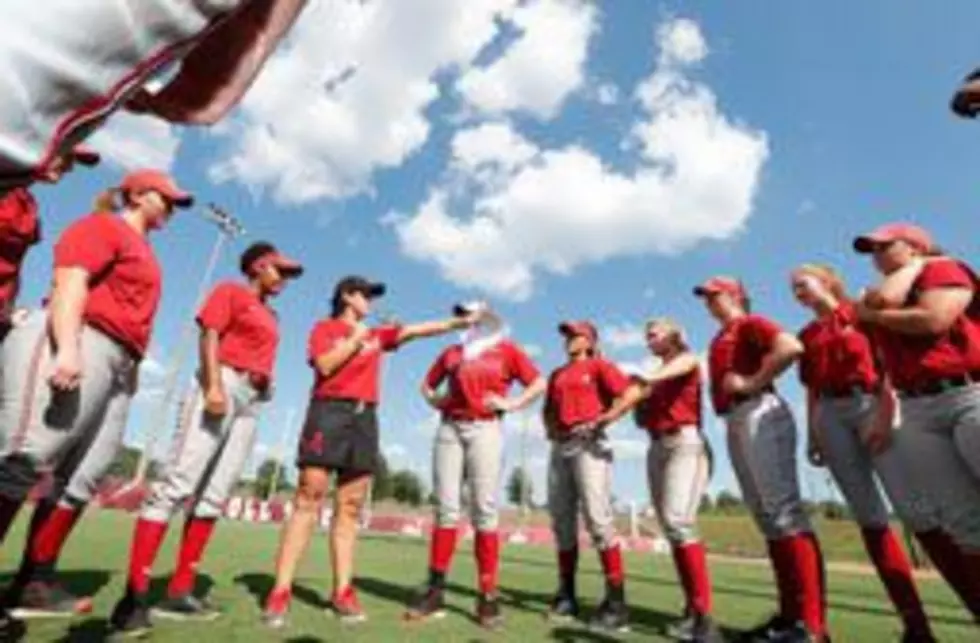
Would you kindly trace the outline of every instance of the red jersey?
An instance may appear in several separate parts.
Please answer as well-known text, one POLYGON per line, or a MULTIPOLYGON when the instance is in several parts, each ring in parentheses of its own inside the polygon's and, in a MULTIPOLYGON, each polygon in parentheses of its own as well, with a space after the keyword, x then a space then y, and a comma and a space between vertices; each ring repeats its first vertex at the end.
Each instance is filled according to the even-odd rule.
POLYGON ((688 373, 654 384, 650 396, 642 402, 636 415, 639 426, 655 434, 661 434, 687 426, 701 427, 701 401, 702 389, 700 368, 696 368, 688 373))
POLYGON ((36 201, 26 188, 16 188, 0 197, 0 320, 7 318, 13 308, 20 283, 20 272, 24 258, 29 248, 41 240, 41 232, 36 201))
POLYGON ((976 276, 963 264, 950 257, 927 261, 910 289, 907 305, 914 305, 923 292, 939 288, 967 288, 974 291, 974 301, 965 313, 946 332, 936 335, 904 335, 877 325, 874 329, 873 336, 880 353, 884 368, 897 390, 912 389, 943 378, 959 376, 980 370, 980 317, 977 313, 976 276))
POLYGON ((524 351, 512 341, 503 340, 472 358, 465 359, 461 345, 450 346, 441 353, 429 368, 424 381, 429 388, 435 390, 443 381, 447 381, 447 395, 440 409, 445 419, 457 421, 469 421, 488 420, 496 417, 496 413, 485 405, 488 395, 505 396, 511 384, 516 380, 527 386, 539 377, 539 371, 524 351))
POLYGON ((749 377, 757 372, 765 355, 770 351, 776 338, 782 331, 781 327, 762 316, 751 314, 738 318, 724 326, 716 335, 710 344, 708 360, 712 402, 716 413, 721 414, 727 413, 735 402, 730 394, 724 391, 722 384, 729 372, 749 377))
POLYGON ((270 381, 272 376, 279 339, 278 320, 275 312, 263 302, 256 291, 247 284, 231 281, 215 286, 200 310, 196 319, 201 328, 215 331, 219 337, 218 356, 220 363, 270 381))
POLYGON ((308 359, 315 372, 315 376, 312 397, 316 399, 337 399, 354 400, 375 404, 379 402, 380 370, 383 353, 396 350, 399 345, 400 327, 391 325, 371 329, 368 337, 357 352, 328 377, 322 375, 316 365, 317 358, 333 349, 336 344, 353 334, 353 327, 343 320, 328 317, 315 325, 310 335, 308 345, 308 359))
POLYGON ((63 232, 54 249, 55 268, 83 268, 89 275, 89 291, 83 314, 84 322, 113 338, 140 358, 146 352, 161 294, 161 270, 149 241, 119 217, 108 213, 95 213, 79 219, 63 232))
POLYGON ((625 391, 629 383, 627 376, 609 361, 601 358, 589 358, 568 363, 555 370, 549 379, 545 405, 553 415, 560 431, 566 431, 579 424, 596 420, 601 413, 606 410, 613 400, 625 391))
POLYGON ((832 392, 860 388, 870 392, 878 385, 880 378, 876 366, 870 337, 860 325, 853 304, 846 302, 840 304, 830 315, 814 319, 799 333, 799 338, 805 349, 799 364, 800 379, 805 386, 818 392, 832 392))

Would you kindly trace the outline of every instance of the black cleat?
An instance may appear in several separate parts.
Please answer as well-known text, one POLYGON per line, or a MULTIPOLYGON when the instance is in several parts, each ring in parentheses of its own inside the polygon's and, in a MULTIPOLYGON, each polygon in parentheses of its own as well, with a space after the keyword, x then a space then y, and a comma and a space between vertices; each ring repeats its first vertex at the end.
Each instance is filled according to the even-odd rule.
POLYGON ((444 589, 430 585, 425 585, 417 594, 414 600, 408 607, 404 615, 404 619, 410 621, 419 621, 431 619, 438 619, 445 616, 444 589))
POLYGON ((551 601, 547 615, 548 620, 555 622, 566 622, 574 620, 578 618, 580 610, 579 605, 575 596, 564 591, 559 591, 551 601))
POLYGON ((738 643, 770 643, 774 641, 783 641, 782 637, 792 634, 793 630, 797 628, 795 624, 779 615, 775 615, 765 622, 749 630, 743 632, 737 639, 738 643))
POLYGON ((88 597, 77 597, 57 583, 42 581, 33 581, 26 584, 22 589, 8 592, 7 601, 7 606, 12 616, 16 618, 28 619, 35 618, 63 618, 92 612, 92 600, 88 597))
POLYGON ((151 631, 152 627, 146 602, 145 596, 136 596, 128 587, 126 593, 113 609, 109 622, 111 631, 110 640, 116 640, 142 638, 148 635, 151 631))
POLYGON ((831 643, 829 636, 820 636, 812 633, 801 623, 798 622, 789 629, 771 639, 774 643, 831 643))
POLYGON ((606 597, 600 604, 595 615, 590 622, 590 627, 596 630, 616 633, 629 632, 629 616, 628 609, 624 601, 617 598, 606 597))
POLYGON ((698 614, 688 609, 680 620, 668 626, 666 630, 666 635, 674 640, 687 643, 688 642, 694 641, 695 631, 698 619, 698 614))
POLYGON ((698 614, 695 618, 693 633, 693 638, 689 639, 693 643, 725 643, 725 639, 720 629, 714 621, 709 615, 704 615, 698 614))
POLYGON ((169 620, 182 621, 210 621, 220 617, 220 612, 216 609, 205 599, 199 599, 189 593, 181 596, 169 598, 152 609, 153 616, 169 620))
POLYGON ((0 607, 0 641, 16 641, 21 639, 26 633, 26 628, 24 623, 20 620, 12 616, 5 607, 0 607))
POLYGON ((489 630, 496 630, 503 626, 503 619, 498 598, 495 594, 480 594, 477 601, 476 614, 477 620, 480 626, 489 630))

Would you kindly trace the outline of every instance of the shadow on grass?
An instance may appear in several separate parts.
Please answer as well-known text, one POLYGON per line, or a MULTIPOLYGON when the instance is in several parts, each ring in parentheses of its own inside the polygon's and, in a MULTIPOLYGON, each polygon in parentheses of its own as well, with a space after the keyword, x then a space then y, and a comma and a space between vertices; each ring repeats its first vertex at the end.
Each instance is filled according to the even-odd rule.
MULTIPOLYGON (((253 597, 260 609, 264 608, 265 600, 275 584, 275 579, 273 575, 262 573, 248 573, 237 576, 234 580, 235 584, 244 586, 253 597)), ((328 607, 329 603, 325 600, 321 594, 314 590, 294 582, 292 594, 294 598, 313 607, 322 609, 328 607)))
MULTIPOLYGON (((92 596, 99 592, 111 579, 111 574, 104 570, 72 570, 58 573, 57 577, 59 582, 67 589, 77 596, 92 596)), ((13 580, 15 574, 11 572, 0 575, 0 586, 6 588, 13 580)))

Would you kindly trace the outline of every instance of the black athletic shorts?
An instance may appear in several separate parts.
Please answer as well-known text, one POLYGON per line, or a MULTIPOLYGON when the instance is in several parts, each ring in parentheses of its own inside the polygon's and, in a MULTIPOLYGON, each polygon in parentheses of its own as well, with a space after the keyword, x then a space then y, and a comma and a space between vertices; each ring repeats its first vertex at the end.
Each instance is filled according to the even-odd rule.
POLYGON ((301 468, 313 466, 340 472, 361 472, 374 474, 380 453, 379 434, 376 406, 353 400, 332 399, 328 400, 311 400, 298 446, 297 466, 301 468))

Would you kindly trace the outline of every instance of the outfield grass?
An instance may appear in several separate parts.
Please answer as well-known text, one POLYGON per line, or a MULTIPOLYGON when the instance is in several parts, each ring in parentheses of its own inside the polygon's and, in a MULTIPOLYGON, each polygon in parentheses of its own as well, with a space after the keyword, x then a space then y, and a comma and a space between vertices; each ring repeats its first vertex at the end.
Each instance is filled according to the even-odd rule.
MULTIPOLYGON (((506 626, 500 633, 486 633, 472 622, 474 565, 469 547, 462 547, 451 576, 448 618, 438 622, 406 625, 400 620, 403 604, 424 574, 428 547, 422 540, 381 537, 364 537, 359 552, 359 593, 371 620, 355 628, 342 627, 322 609, 325 594, 330 593, 326 541, 318 537, 301 571, 289 627, 280 633, 267 631, 259 624, 259 601, 272 584, 271 571, 278 535, 277 527, 226 522, 220 526, 203 565, 201 582, 226 612, 218 621, 202 624, 157 623, 153 641, 198 642, 283 640, 298 643, 317 641, 455 641, 510 640, 600 641, 613 640, 578 627, 552 628, 541 618, 554 586, 555 569, 550 551, 540 548, 506 548, 501 577, 506 626)), ((65 583, 77 592, 96 593, 95 614, 66 621, 33 621, 27 638, 31 641, 99 641, 105 637, 105 618, 123 588, 132 518, 119 512, 93 512, 85 518, 67 548, 62 566, 65 583)), ((831 626, 837 643, 870 643, 896 641, 898 623, 874 576, 834 572, 830 577, 831 626)), ((632 632, 624 640, 667 640, 659 634, 676 612, 681 600, 669 556, 627 555, 628 593, 634 620, 632 632)), ((744 628, 767 614, 774 604, 774 589, 767 565, 712 561, 717 617, 728 628, 744 628)), ((920 583, 941 642, 954 643, 980 640, 952 594, 936 580, 925 580, 920 583)), ((603 586, 594 557, 584 552, 579 587, 587 609, 593 608, 603 586)), ((161 575, 171 570, 180 527, 172 529, 156 568, 161 575)), ((6 551, 18 551, 23 537, 23 521, 8 540, 6 551)), ((8 555, 3 559, 2 575, 6 581, 16 561, 8 555)), ((154 589, 162 592, 165 578, 154 589)))

